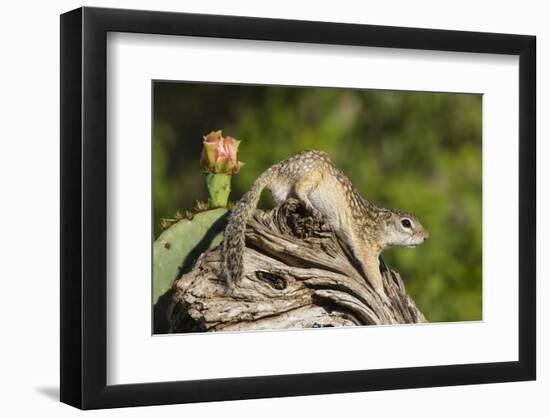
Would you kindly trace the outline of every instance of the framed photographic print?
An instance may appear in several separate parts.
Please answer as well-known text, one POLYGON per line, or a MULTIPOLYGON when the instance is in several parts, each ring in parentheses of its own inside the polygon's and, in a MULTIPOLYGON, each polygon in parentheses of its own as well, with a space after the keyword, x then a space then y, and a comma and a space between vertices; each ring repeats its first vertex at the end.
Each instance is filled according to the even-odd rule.
POLYGON ((82 8, 61 15, 61 401, 85 409, 531 380, 536 376, 535 327, 535 40, 532 36, 113 9, 82 8))

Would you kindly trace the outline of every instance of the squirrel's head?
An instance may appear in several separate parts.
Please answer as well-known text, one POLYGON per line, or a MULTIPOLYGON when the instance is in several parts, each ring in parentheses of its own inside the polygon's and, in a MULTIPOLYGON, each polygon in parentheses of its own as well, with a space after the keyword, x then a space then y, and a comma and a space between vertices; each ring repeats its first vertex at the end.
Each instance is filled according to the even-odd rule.
POLYGON ((403 246, 412 248, 419 245, 429 238, 429 233, 423 226, 415 215, 398 210, 391 209, 383 213, 382 229, 383 241, 386 246, 403 246))

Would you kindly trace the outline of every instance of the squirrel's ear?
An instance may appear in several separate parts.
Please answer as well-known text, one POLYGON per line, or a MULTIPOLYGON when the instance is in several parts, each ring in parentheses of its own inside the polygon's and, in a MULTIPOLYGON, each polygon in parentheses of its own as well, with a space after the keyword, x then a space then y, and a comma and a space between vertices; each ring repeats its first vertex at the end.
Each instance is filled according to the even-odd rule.
POLYGON ((385 221, 387 221, 391 219, 393 215, 394 214, 390 211, 383 211, 381 214, 381 218, 385 221))

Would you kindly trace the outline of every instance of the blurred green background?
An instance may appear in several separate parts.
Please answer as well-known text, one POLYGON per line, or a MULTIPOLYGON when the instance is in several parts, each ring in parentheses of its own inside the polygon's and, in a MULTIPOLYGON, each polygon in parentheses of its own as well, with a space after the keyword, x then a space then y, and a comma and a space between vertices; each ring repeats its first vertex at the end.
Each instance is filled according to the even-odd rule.
MULTIPOLYGON (((364 197, 383 207, 398 208, 416 214, 431 234, 430 239, 416 249, 390 248, 383 253, 386 263, 402 275, 409 293, 430 322, 480 320, 482 309, 482 99, 480 95, 327 88, 310 88, 188 83, 156 81, 154 85, 153 178, 154 221, 155 237, 161 232, 161 218, 172 218, 177 211, 192 210, 197 200, 207 200, 207 193, 199 163, 203 135, 218 129, 242 141, 238 158, 246 164, 239 174, 233 177, 231 200, 237 201, 262 171, 277 162, 303 149, 318 149, 326 151, 340 169, 344 171, 364 197)), ((260 207, 271 207, 269 192, 264 192, 260 207)))

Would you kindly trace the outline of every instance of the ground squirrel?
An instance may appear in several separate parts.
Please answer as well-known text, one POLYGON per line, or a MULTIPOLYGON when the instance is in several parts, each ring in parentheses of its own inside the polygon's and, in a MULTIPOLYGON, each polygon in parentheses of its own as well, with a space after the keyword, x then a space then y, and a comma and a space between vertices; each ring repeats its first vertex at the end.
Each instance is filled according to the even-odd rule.
POLYGON ((313 214, 320 215, 329 224, 339 239, 343 241, 362 269, 367 280, 384 301, 387 301, 379 265, 379 256, 386 247, 392 245, 416 247, 430 236, 415 215, 398 210, 381 208, 363 198, 354 187, 352 183, 334 164, 325 152, 308 149, 270 167, 259 176, 250 189, 236 204, 231 211, 226 229, 222 248, 224 273, 228 288, 237 285, 243 274, 243 259, 246 223, 257 205, 262 189, 267 188, 271 191, 275 205, 281 204, 289 197, 295 197, 302 201, 313 214))

